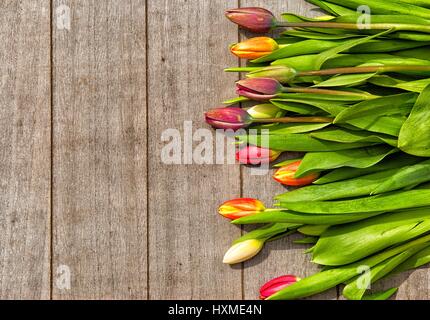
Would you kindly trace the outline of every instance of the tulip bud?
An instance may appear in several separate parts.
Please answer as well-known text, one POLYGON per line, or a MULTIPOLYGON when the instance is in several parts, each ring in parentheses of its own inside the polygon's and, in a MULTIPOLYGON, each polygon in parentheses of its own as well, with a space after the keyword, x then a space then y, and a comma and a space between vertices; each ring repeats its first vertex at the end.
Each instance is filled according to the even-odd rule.
POLYGON ((279 108, 272 104, 260 104, 248 109, 247 110, 248 114, 254 119, 271 119, 278 118, 283 116, 285 112, 279 108))
POLYGON ((285 275, 287 276, 282 276, 274 279, 270 281, 261 287, 260 292, 260 299, 264 300, 285 288, 301 280, 297 277, 292 275, 285 275))
POLYGON ((291 164, 281 168, 277 170, 273 177, 275 180, 284 185, 291 186, 295 186, 297 187, 309 185, 318 179, 319 175, 318 173, 312 173, 305 177, 301 178, 295 178, 295 175, 298 169, 301 164, 301 161, 298 161, 291 164))
POLYGON ((261 101, 266 101, 275 98, 277 94, 283 92, 283 87, 277 80, 268 78, 254 78, 252 79, 247 79, 241 80, 237 82, 237 94, 248 98, 252 100, 261 101))
POLYGON ((219 209, 219 213, 223 216, 232 220, 235 220, 244 217, 252 215, 257 213, 264 212, 266 209, 264 205, 261 201, 255 199, 249 198, 244 198, 240 199, 236 199, 228 201, 221 205, 219 209))
POLYGON ((230 49, 233 54, 240 58, 249 59, 256 59, 270 54, 274 51, 279 49, 279 46, 277 42, 271 38, 267 37, 255 37, 257 38, 252 38, 236 44, 230 47, 230 49))
POLYGON ((230 129, 237 130, 248 127, 252 122, 252 118, 246 110, 236 107, 228 107, 224 108, 213 109, 205 114, 206 122, 215 128, 220 129, 230 129))
POLYGON ((235 244, 228 250, 224 257, 223 263, 232 265, 246 261, 252 258, 258 254, 262 249, 264 245, 264 240, 254 239, 249 239, 251 240, 246 240, 235 244))
POLYGON ((281 154, 281 152, 255 146, 248 146, 242 149, 236 153, 236 160, 241 163, 244 164, 252 165, 267 164, 276 160, 281 154))
POLYGON ((269 11, 265 9, 256 7, 250 7, 246 8, 239 8, 235 9, 227 10, 225 14, 228 19, 234 23, 238 24, 241 28, 257 33, 266 33, 271 31, 276 25, 277 21, 273 14, 269 11))
POLYGON ((256 71, 251 72, 247 74, 248 79, 249 78, 269 78, 274 79, 280 82, 281 83, 288 83, 290 82, 296 77, 297 73, 295 70, 289 67, 285 66, 269 66, 256 71))

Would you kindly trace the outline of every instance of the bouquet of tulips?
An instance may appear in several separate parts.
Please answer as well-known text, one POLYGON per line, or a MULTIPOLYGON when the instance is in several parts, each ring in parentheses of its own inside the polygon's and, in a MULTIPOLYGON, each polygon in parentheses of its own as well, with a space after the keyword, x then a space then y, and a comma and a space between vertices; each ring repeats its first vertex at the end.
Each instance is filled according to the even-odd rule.
POLYGON ((256 199, 238 199, 225 202, 218 211, 237 225, 254 224, 262 226, 235 241, 224 257, 224 263, 235 264, 251 259, 263 249, 265 243, 296 232, 306 235, 300 243, 313 245, 306 253, 311 254, 313 262, 321 266, 321 271, 305 279, 289 275, 275 279, 263 286, 260 293, 262 299, 278 300, 298 299, 317 294, 339 285, 344 285, 343 296, 353 300, 381 300, 390 298, 398 289, 368 293, 369 285, 394 274, 419 267, 430 262, 430 0, 374 0, 368 5, 372 16, 364 16, 356 11, 361 4, 359 0, 308 0, 329 14, 318 18, 308 18, 285 12, 280 21, 268 10, 261 8, 241 8, 226 11, 226 17, 242 28, 255 33, 268 33, 276 28, 283 30, 278 38, 261 36, 230 46, 231 53, 249 61, 246 67, 230 68, 225 71, 246 73, 246 78, 236 83, 239 97, 225 102, 226 106, 206 112, 206 121, 216 129, 234 129, 240 149, 236 159, 245 164, 273 163, 284 152, 302 152, 304 157, 275 164, 274 179, 281 184, 299 188, 274 197, 273 208, 268 208, 256 199), (359 273, 364 265, 368 272, 359 273))

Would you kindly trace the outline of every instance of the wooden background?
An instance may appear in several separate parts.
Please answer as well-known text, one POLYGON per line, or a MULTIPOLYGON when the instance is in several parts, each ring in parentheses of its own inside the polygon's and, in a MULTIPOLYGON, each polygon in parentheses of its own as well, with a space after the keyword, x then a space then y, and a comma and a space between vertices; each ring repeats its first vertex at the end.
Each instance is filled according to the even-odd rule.
MULTIPOLYGON (((225 9, 242 6, 263 6, 278 13, 286 11, 310 15, 312 6, 301 0, 103 0, 2 0, 0 4, 0 90, 0 299, 256 299, 260 285, 273 277, 288 273, 303 277, 315 271, 300 247, 286 239, 270 244, 258 258, 241 266, 232 268, 221 263, 224 252, 243 231, 217 216, 217 207, 222 201, 241 196, 257 197, 269 203, 272 195, 284 191, 267 176, 251 176, 248 169, 233 165, 162 165, 159 154, 165 145, 160 136, 167 127, 183 130, 184 121, 193 121, 195 129, 204 127, 202 113, 234 95, 233 84, 239 75, 222 73, 222 68, 238 65, 239 61, 229 54, 227 46, 245 37, 222 16, 225 9), (60 284, 67 269, 71 275, 70 289, 60 284)), ((430 295, 427 269, 383 283, 384 288, 401 285, 397 299, 428 299, 430 295)), ((336 289, 317 298, 338 299, 336 289)))

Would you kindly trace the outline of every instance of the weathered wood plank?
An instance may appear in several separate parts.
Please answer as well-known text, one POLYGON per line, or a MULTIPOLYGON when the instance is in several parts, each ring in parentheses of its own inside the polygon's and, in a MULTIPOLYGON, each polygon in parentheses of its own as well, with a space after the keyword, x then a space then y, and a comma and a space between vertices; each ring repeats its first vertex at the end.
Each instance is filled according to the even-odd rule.
POLYGON ((55 0, 53 9, 57 16, 53 23, 54 92, 53 191, 53 237, 54 299, 145 299, 147 295, 146 171, 146 45, 145 0, 124 1, 118 0, 96 1, 67 1, 55 0), (71 269, 71 288, 57 287, 56 270, 61 264, 71 269), (70 30, 68 30, 67 13, 70 9, 70 30))
POLYGON ((234 96, 234 82, 236 75, 222 73, 224 67, 237 65, 237 60, 228 53, 228 44, 237 41, 237 28, 224 19, 223 13, 226 8, 238 6, 237 0, 161 0, 148 2, 148 50, 149 68, 148 72, 149 92, 149 172, 149 298, 154 299, 241 299, 241 268, 232 269, 222 264, 222 257, 234 238, 240 235, 240 229, 231 226, 217 215, 217 208, 221 201, 240 196, 239 169, 238 165, 165 165, 160 158, 161 151, 168 144, 159 138, 167 128, 178 129, 184 137, 184 121, 193 121, 194 129, 205 128, 203 113, 219 104, 224 99, 234 96))
POLYGON ((0 1, 0 59, 1 63, 0 96, 0 181, 0 299, 49 299, 50 295, 50 132, 51 125, 50 86, 50 1, 0 1))
MULTIPOLYGON (((258 298, 259 288, 266 282, 276 277, 287 274, 293 274, 302 278, 310 275, 318 271, 318 268, 310 262, 310 256, 303 254, 307 247, 294 244, 292 241, 299 238, 294 236, 273 242, 267 244, 263 252, 258 256, 244 265, 244 299, 254 299, 258 298)), ((272 179, 273 169, 264 175, 252 175, 249 168, 242 168, 243 172, 243 196, 248 197, 253 197, 262 200, 268 206, 272 205, 274 195, 287 191, 272 179)), ((272 11, 277 16, 284 12, 291 12, 304 15, 316 15, 310 10, 313 6, 304 1, 248 0, 244 0, 240 2, 242 7, 251 7, 258 6, 266 8, 272 11)), ((325 294, 317 296, 318 299, 337 299, 337 294, 336 290, 332 290, 325 294)), ((256 35, 242 33, 242 39, 256 35)))

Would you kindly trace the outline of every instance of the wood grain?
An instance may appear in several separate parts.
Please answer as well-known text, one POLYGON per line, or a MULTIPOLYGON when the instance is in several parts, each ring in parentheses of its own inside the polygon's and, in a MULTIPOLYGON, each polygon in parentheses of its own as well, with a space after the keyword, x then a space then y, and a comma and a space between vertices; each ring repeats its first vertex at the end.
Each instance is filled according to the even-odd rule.
POLYGON ((50 125, 51 121, 50 92, 50 6, 48 1, 0 1, 0 59, 1 63, 0 100, 0 189, 0 299, 49 299, 50 251, 50 125))
POLYGON ((57 28, 57 22, 53 21, 54 94, 53 189, 53 237, 54 299, 145 299, 147 295, 147 283, 146 166, 146 45, 145 0, 124 1, 118 0, 94 1, 59 1, 54 1, 54 13, 61 4, 69 7, 71 15, 70 30, 57 28), (71 274, 71 290, 56 287, 56 269, 62 265, 69 267, 71 274))
MULTIPOLYGON (((258 299, 259 287, 266 282, 276 277, 287 274, 293 274, 303 278, 317 272, 318 268, 310 262, 310 257, 303 252, 309 247, 294 244, 293 241, 299 238, 298 236, 292 236, 274 242, 268 243, 262 253, 252 260, 244 264, 244 299, 258 299)), ((243 172, 243 197, 253 197, 261 200, 268 206, 272 205, 274 195, 286 192, 286 190, 272 179, 273 169, 263 175, 253 175, 249 168, 242 168, 243 172)), ((304 1, 280 1, 272 0, 268 1, 258 0, 241 0, 241 7, 253 7, 258 6, 266 8, 272 11, 275 15, 279 15, 284 12, 291 12, 303 15, 316 15, 310 10, 314 7, 304 1)), ((320 299, 337 299, 337 293, 335 289, 313 298, 320 299)), ((255 36, 255 35, 242 33, 242 39, 255 36)), ((289 156, 296 159, 299 154, 294 154, 289 156)), ((247 227, 246 230, 253 229, 247 227)))
POLYGON ((161 0, 148 2, 148 46, 149 68, 148 72, 149 140, 149 293, 150 299, 241 299, 241 268, 232 269, 222 264, 223 255, 233 240, 240 235, 240 230, 218 216, 217 208, 220 203, 240 195, 239 165, 168 165, 163 163, 160 154, 167 143, 161 141, 162 132, 170 128, 179 130, 184 138, 184 121, 193 121, 194 129, 204 128, 210 129, 204 122, 204 112, 219 105, 222 100, 234 96, 234 83, 236 75, 222 73, 224 67, 237 65, 237 60, 228 53, 228 44, 237 41, 237 28, 226 21, 223 15, 224 10, 238 5, 237 1, 205 0, 161 0))

